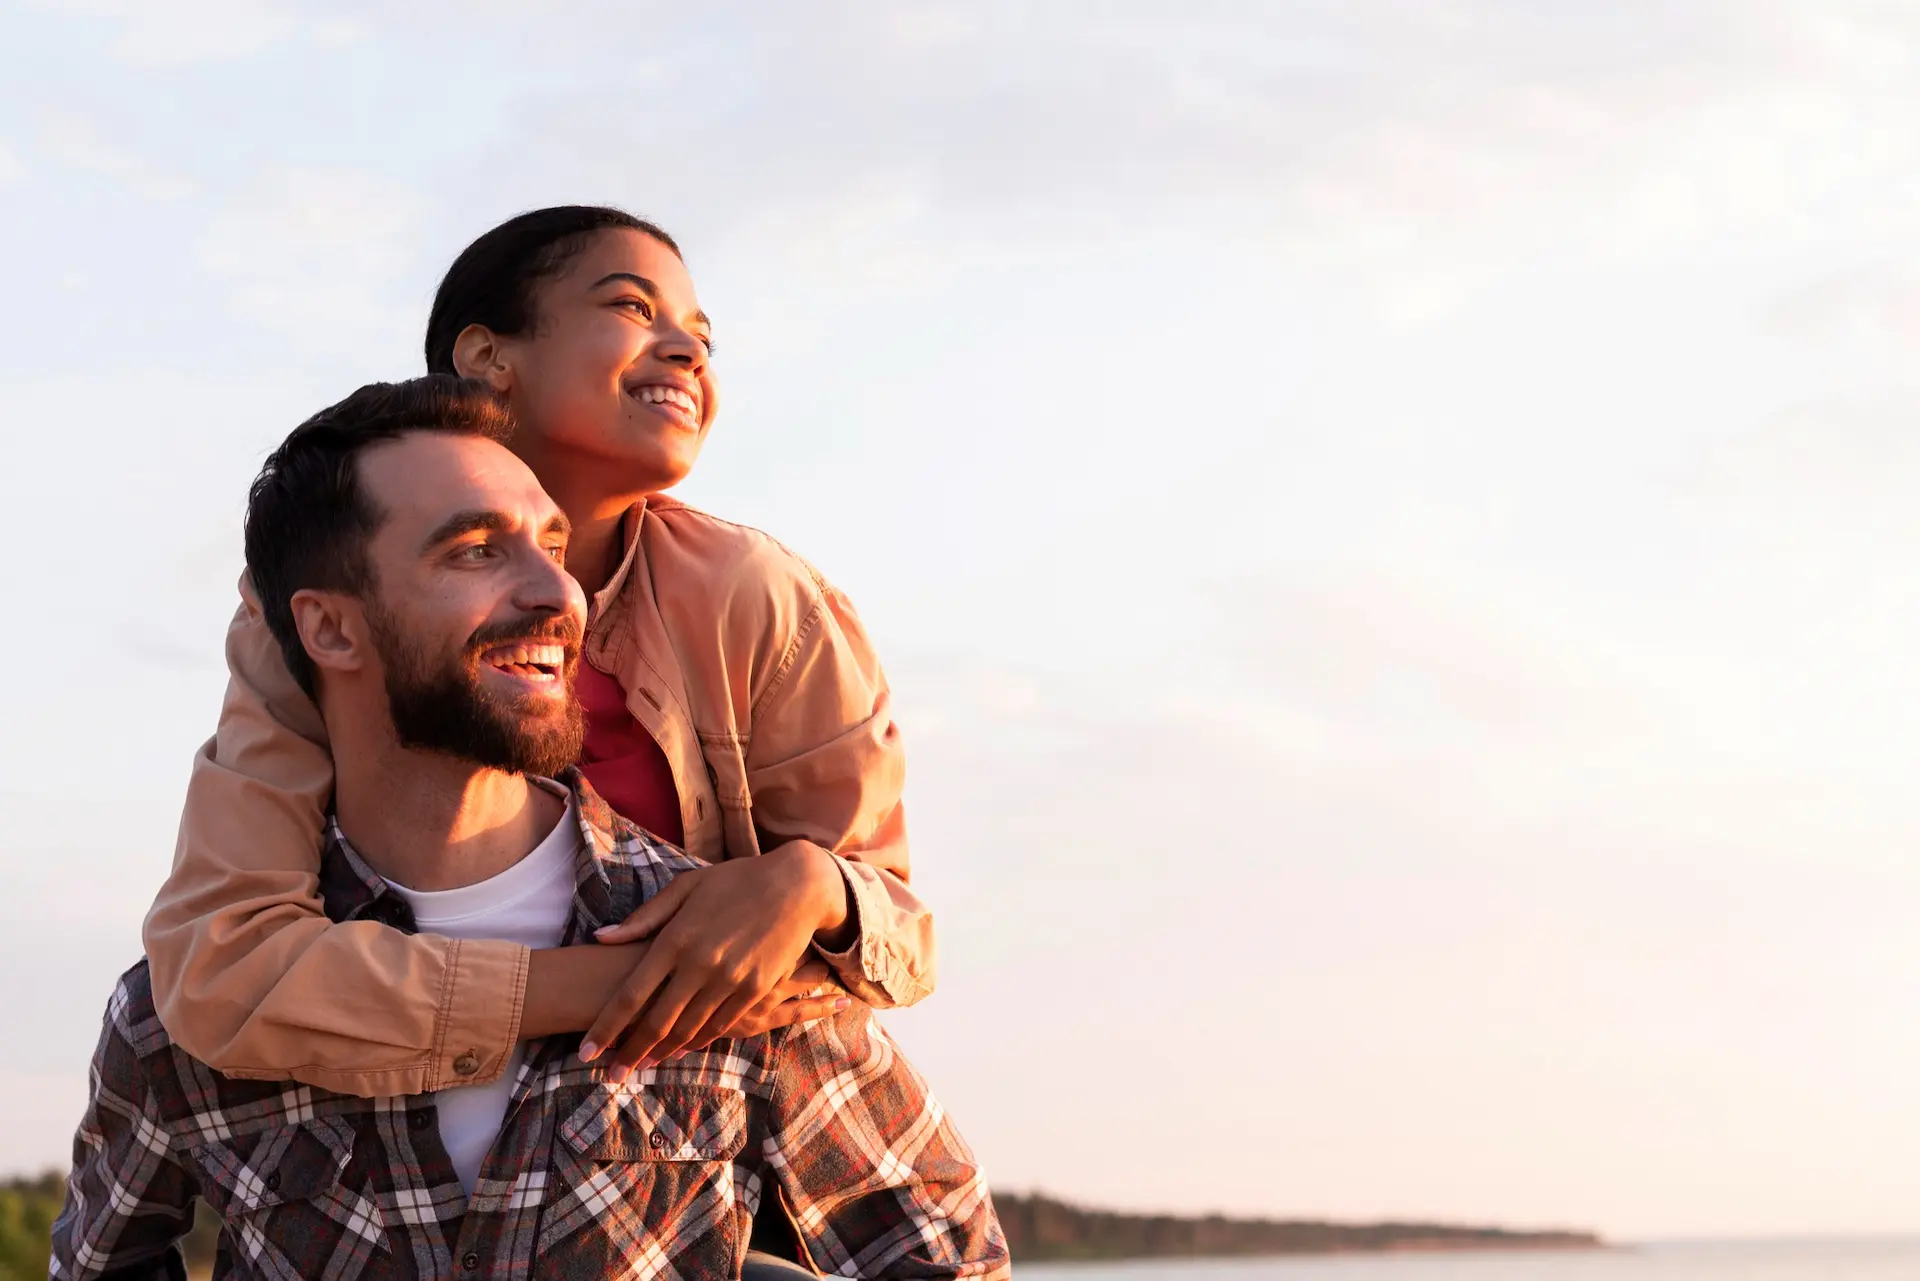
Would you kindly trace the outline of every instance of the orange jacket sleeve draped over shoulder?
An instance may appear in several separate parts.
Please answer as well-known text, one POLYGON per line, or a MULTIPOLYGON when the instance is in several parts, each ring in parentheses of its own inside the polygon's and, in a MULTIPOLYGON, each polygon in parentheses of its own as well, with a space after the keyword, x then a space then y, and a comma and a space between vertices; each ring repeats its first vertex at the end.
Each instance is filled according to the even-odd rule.
POLYGON ((295 682, 262 616, 243 606, 228 631, 230 681, 216 735, 194 758, 172 872, 144 923, 157 1009, 173 1040, 194 1057, 230 1075, 296 1079, 326 1089, 367 1096, 417 1093, 497 1078, 517 1038, 530 953, 520 944, 405 934, 375 922, 334 923, 325 918, 318 892, 319 848, 334 777, 319 713, 295 682), (471 1054, 481 1070, 456 1075, 453 1060, 471 1054))

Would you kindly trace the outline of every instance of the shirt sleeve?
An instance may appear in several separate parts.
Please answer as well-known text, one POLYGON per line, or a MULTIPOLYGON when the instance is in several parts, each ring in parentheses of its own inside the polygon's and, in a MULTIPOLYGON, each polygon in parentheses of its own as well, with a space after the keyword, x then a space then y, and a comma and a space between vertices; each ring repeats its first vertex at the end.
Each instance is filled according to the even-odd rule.
POLYGON ((774 683, 754 707, 746 769, 755 826, 765 851, 797 839, 812 842, 834 855, 845 880, 856 921, 856 938, 843 953, 820 950, 852 994, 876 1008, 912 1005, 933 991, 937 975, 937 944, 932 913, 911 888, 905 813, 901 799, 905 776, 904 752, 887 682, 871 642, 850 602, 835 587, 822 583, 819 598, 802 623, 774 683))
POLYGON ((834 1017, 792 1031, 779 1046, 764 1155, 814 1265, 829 1275, 857 1277, 1010 1278, 1007 1244, 978 1162, 922 1079, 865 1007, 855 1006, 834 1017))
POLYGON ((76 1135, 65 1204, 53 1227, 50 1275, 56 1281, 82 1281, 107 1275, 131 1281, 173 1281, 187 1276, 177 1243, 191 1229, 196 1181, 174 1157, 172 1135, 151 1111, 143 1064, 117 1021, 129 1002, 125 982, 116 992, 91 1066, 89 1103, 76 1135))
POLYGON ((517 943, 406 934, 374 922, 333 923, 325 916, 318 889, 318 854, 334 776, 319 713, 297 685, 258 610, 242 605, 226 636, 230 681, 216 735, 195 757, 172 870, 145 922, 144 937, 160 1019, 175 1043, 199 1060, 231 1076, 298 1080, 320 1088, 364 1096, 410 1094, 493 1080, 503 1071, 518 1036, 530 953, 517 943))

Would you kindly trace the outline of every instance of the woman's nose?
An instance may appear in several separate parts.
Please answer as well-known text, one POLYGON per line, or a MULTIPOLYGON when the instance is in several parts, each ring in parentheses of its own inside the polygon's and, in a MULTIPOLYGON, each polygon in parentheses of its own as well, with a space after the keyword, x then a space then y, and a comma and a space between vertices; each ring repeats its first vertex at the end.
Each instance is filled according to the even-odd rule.
POLYGON ((685 367, 697 369, 704 365, 706 357, 706 345, 700 338, 689 331, 673 326, 664 331, 656 342, 655 352, 663 360, 685 367))

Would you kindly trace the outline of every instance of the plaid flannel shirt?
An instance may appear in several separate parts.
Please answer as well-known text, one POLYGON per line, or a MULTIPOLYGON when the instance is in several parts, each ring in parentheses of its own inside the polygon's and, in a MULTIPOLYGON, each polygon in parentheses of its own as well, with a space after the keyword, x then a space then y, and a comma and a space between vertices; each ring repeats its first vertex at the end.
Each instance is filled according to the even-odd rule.
MULTIPOLYGON (((295 1084, 225 1078, 173 1046, 159 1023, 144 961, 122 977, 108 1008, 63 1211, 54 1228, 52 1278, 183 1278, 177 1242, 191 1225, 193 1197, 204 1197, 224 1224, 214 1278, 564 1278, 737 1277, 760 1198, 779 1197, 814 1268, 830 1275, 869 1277, 997 1277, 1010 1275, 1005 1242, 978 1164, 920 1077, 862 1004, 820 1022, 686 1052, 618 1084, 577 1058, 578 1035, 528 1043, 504 1122, 469 1201, 440 1138, 433 1094, 365 1099, 295 1084)), ((562 779, 578 794, 582 837, 570 940, 621 918, 696 861, 619 818, 572 771, 562 779)), ((406 903, 330 827, 321 884, 330 917, 413 927, 406 903)))

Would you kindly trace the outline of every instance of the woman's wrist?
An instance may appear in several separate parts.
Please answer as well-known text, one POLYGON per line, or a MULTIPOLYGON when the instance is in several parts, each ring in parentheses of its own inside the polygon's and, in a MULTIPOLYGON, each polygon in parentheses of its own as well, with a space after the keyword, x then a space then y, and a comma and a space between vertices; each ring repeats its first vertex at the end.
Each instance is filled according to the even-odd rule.
POLYGON ((851 944, 857 921, 846 880, 833 856, 820 846, 807 841, 795 841, 786 848, 799 860, 806 887, 804 894, 814 926, 814 941, 826 951, 842 951, 851 944))

